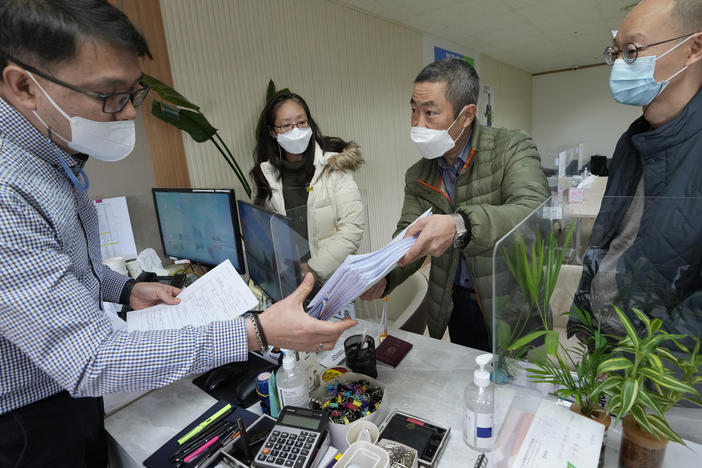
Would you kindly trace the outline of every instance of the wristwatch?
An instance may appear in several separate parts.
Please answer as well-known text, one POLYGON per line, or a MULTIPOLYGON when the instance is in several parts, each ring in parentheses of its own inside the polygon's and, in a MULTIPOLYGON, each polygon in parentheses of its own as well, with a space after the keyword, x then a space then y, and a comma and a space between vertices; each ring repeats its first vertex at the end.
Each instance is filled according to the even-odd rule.
POLYGON ((466 221, 462 215, 458 213, 454 213, 450 216, 452 216, 456 225, 456 235, 453 241, 453 247, 461 249, 465 247, 470 239, 470 234, 468 229, 466 225, 466 221))

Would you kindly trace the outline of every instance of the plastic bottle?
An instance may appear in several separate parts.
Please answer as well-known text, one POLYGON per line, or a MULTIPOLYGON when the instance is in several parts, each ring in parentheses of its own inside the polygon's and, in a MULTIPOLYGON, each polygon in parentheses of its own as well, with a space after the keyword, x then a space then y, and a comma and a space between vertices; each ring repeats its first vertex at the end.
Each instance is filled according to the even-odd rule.
POLYGON ((307 380, 304 371, 296 367, 296 360, 293 352, 288 350, 284 350, 283 366, 276 372, 276 382, 279 400, 281 409, 286 406, 308 407, 309 401, 309 391, 307 387, 307 380))
POLYGON ((492 359, 492 354, 483 354, 476 357, 476 362, 479 367, 473 372, 473 381, 468 384, 464 392, 464 415, 463 428, 464 442, 472 449, 479 452, 491 451, 493 439, 493 391, 490 380, 490 373, 485 368, 492 359))

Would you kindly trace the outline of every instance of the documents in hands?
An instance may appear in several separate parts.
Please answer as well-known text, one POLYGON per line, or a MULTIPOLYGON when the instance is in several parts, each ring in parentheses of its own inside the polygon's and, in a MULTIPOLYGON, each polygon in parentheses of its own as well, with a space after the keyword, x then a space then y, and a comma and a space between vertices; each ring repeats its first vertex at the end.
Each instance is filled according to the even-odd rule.
POLYGON ((383 278, 396 267, 399 260, 404 256, 414 243, 418 236, 404 238, 407 229, 420 219, 431 215, 432 212, 430 208, 400 233, 385 247, 370 253, 358 255, 349 255, 341 265, 333 274, 311 301, 308 307, 308 314, 316 318, 327 320, 333 316, 347 304, 354 300, 383 278))
POLYGON ((188 325, 197 327, 216 321, 232 320, 258 305, 258 301, 239 275, 229 260, 225 260, 181 292, 178 296, 181 300, 180 304, 172 305, 161 304, 141 310, 132 311, 127 314, 128 330, 157 330, 178 329, 188 325))

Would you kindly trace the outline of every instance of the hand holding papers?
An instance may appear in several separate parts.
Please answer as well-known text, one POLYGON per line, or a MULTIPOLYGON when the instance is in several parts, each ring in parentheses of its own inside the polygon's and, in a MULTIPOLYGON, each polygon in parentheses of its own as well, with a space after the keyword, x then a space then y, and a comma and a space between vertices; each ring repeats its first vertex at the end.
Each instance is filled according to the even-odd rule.
MULTIPOLYGON (((357 298, 364 292, 384 277, 397 266, 397 262, 401 259, 415 242, 417 237, 403 237, 409 227, 399 234, 386 246, 374 252, 360 255, 349 255, 311 301, 308 308, 308 314, 316 318, 327 320, 335 314, 344 306, 357 298)), ((431 215, 430 208, 415 221, 431 215)))
POLYGON ((127 316, 128 329, 133 330, 155 330, 178 329, 188 325, 195 326, 202 326, 214 321, 223 321, 233 319, 256 306, 258 302, 252 293, 243 281, 229 260, 226 260, 182 291, 178 296, 182 301, 176 305, 170 305, 160 304, 156 306, 130 312, 127 316))

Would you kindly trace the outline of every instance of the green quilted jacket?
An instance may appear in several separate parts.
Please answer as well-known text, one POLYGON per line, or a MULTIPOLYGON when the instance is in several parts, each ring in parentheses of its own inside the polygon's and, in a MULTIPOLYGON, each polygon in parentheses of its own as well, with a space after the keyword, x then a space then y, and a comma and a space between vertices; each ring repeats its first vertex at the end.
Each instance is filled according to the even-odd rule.
MULTIPOLYGON (((411 166, 405 175, 405 194, 401 217, 397 225, 396 235, 430 207, 434 214, 447 214, 460 211, 468 215, 471 226, 471 240, 463 250, 467 260, 480 305, 488 328, 492 328, 492 256, 495 243, 550 196, 536 146, 527 134, 520 130, 487 127, 480 125, 476 119, 472 125, 471 148, 473 156, 456 181, 455 207, 451 206, 450 199, 441 186, 441 174, 436 161, 423 159, 411 166)), ((446 330, 452 311, 452 289, 459 258, 459 250, 451 247, 442 255, 432 259, 428 290, 424 305, 427 311, 427 324, 431 337, 441 338, 446 330)), ((388 275, 387 294, 419 268, 424 258, 396 269, 388 275)))

